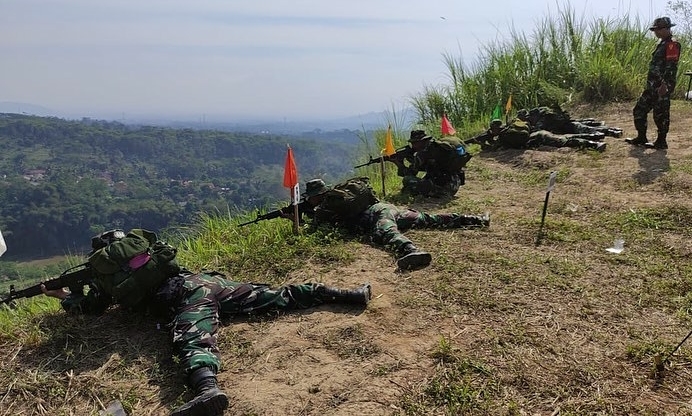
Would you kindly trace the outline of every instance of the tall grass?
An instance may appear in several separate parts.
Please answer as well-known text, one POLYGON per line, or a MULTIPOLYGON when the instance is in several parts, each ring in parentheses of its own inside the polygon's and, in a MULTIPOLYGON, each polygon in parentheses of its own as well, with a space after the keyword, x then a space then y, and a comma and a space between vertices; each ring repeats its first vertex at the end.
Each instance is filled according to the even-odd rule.
MULTIPOLYGON (((439 134, 441 116, 445 112, 460 133, 469 136, 486 127, 493 108, 498 104, 503 107, 511 94, 514 109, 557 104, 565 106, 583 102, 597 103, 635 99, 643 88, 651 53, 658 40, 646 29, 648 24, 628 15, 615 19, 596 19, 590 22, 577 16, 569 5, 559 8, 557 18, 545 18, 532 33, 528 34, 509 29, 509 39, 504 42, 493 42, 483 46, 476 61, 467 66, 460 57, 445 54, 444 59, 450 84, 424 87, 423 91, 411 98, 421 122, 429 132, 439 134)), ((679 86, 683 84, 683 73, 690 68, 689 52, 684 47, 678 71, 679 86)), ((675 35, 684 44, 688 44, 689 35, 675 35)), ((681 98, 685 88, 677 88, 674 97, 681 98)))

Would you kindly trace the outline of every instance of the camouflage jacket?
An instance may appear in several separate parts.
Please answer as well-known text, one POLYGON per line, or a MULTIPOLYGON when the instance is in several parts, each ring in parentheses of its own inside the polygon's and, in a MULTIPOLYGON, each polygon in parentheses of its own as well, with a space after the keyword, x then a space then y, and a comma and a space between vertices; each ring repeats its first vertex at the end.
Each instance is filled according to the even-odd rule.
POLYGON ((672 37, 660 40, 652 54, 647 79, 647 89, 657 89, 661 84, 661 82, 665 82, 668 86, 668 90, 672 92, 675 89, 678 64, 681 50, 681 46, 679 42, 672 37))

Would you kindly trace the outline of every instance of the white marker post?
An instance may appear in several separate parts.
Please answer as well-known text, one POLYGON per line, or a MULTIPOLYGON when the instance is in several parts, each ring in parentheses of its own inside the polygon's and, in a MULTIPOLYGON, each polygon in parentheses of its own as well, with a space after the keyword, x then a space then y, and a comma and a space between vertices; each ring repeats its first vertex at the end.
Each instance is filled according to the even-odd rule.
POLYGON ((536 246, 540 245, 541 240, 543 232, 543 228, 547 211, 548 204, 549 198, 551 192, 555 186, 557 173, 556 171, 552 171, 549 176, 549 180, 547 188, 543 206, 541 222, 538 234, 536 241, 536 246))
POLYGON ((6 244, 1 232, 0 233, 0 256, 1 256, 6 252, 7 248, 6 244))

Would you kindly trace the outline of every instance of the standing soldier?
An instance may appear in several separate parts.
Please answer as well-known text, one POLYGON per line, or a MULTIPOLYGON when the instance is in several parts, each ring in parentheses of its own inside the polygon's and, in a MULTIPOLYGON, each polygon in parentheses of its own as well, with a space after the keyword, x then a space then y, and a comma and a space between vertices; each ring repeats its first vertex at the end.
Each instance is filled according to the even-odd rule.
POLYGON ((634 124, 638 135, 634 138, 625 139, 629 143, 635 145, 642 145, 658 149, 668 149, 666 138, 670 122, 670 97, 675 88, 677 70, 681 49, 680 43, 672 37, 671 27, 676 25, 667 17, 661 17, 655 19, 649 30, 653 31, 656 37, 661 39, 654 51, 649 66, 646 86, 633 110, 634 124), (653 108, 653 118, 658 130, 658 135, 655 143, 649 143, 646 135, 647 131, 647 120, 648 114, 653 108))

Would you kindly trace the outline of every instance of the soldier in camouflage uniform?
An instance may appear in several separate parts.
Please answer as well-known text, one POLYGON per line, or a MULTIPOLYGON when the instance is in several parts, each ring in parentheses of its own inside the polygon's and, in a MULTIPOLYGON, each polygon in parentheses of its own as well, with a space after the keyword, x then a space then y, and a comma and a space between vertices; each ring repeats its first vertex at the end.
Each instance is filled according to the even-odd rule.
MULTIPOLYGON (((273 290, 269 285, 234 282, 226 279, 222 274, 216 272, 194 273, 184 270, 177 275, 170 278, 145 302, 156 310, 167 310, 171 323, 174 348, 186 374, 188 383, 195 393, 195 397, 172 412, 171 416, 192 416, 221 415, 228 405, 228 396, 218 387, 216 375, 220 367, 219 350, 217 344, 217 335, 220 319, 240 314, 261 313, 272 311, 310 308, 326 303, 336 303, 366 305, 371 298, 370 285, 364 285, 353 290, 343 290, 314 283, 284 286, 273 290)), ((102 293, 94 287, 85 295, 71 294, 63 289, 49 291, 42 287, 46 295, 61 299, 61 305, 66 311, 76 313, 97 313, 104 310, 112 300, 111 294, 102 293)))
POLYGON ((477 143, 481 145, 483 150, 491 150, 501 147, 518 149, 533 148, 541 146, 541 145, 555 147, 572 147, 588 149, 593 149, 603 153, 606 147, 606 143, 587 139, 592 135, 587 133, 581 134, 564 134, 560 135, 544 130, 532 131, 529 123, 520 119, 515 119, 508 125, 504 126, 501 120, 495 119, 491 121, 488 131, 467 141, 469 143, 477 143))
POLYGON ((489 215, 467 215, 455 213, 433 214, 422 212, 407 208, 401 208, 391 204, 378 201, 359 212, 353 212, 348 219, 318 215, 325 196, 331 189, 322 179, 314 179, 306 182, 306 189, 300 207, 300 214, 312 219, 316 222, 324 221, 360 234, 369 235, 374 243, 381 245, 394 252, 397 257, 397 267, 402 270, 408 270, 422 268, 430 264, 432 258, 430 254, 417 248, 410 239, 403 235, 402 231, 414 228, 467 228, 486 227, 490 225, 489 215))
POLYGON ((405 159, 391 159, 398 167, 397 174, 402 177, 402 192, 412 195, 417 195, 439 197, 453 197, 465 182, 464 166, 471 157, 466 151, 461 140, 453 135, 437 139, 425 134, 424 130, 412 130, 409 141, 413 151, 405 155, 405 159), (426 172, 423 178, 417 176, 418 172, 426 172))
POLYGON ((625 139, 629 143, 635 145, 642 145, 658 149, 668 149, 667 134, 669 130, 670 118, 670 98, 676 85, 677 68, 681 50, 681 44, 672 37, 672 26, 676 26, 667 16, 655 19, 649 30, 653 31, 655 35, 660 41, 653 52, 649 67, 646 86, 633 109, 634 124, 638 135, 634 138, 625 139), (657 127, 657 140, 653 143, 649 143, 647 136, 647 123, 648 113, 653 109, 653 120, 657 127))
POLYGON ((621 137, 623 133, 622 129, 610 127, 603 124, 603 122, 592 119, 573 120, 569 114, 558 106, 553 107, 541 106, 529 110, 525 109, 518 110, 517 117, 520 119, 528 122, 531 126, 532 131, 545 130, 557 134, 588 134, 593 135, 587 139, 594 141, 600 141, 606 136, 616 137, 621 137))

